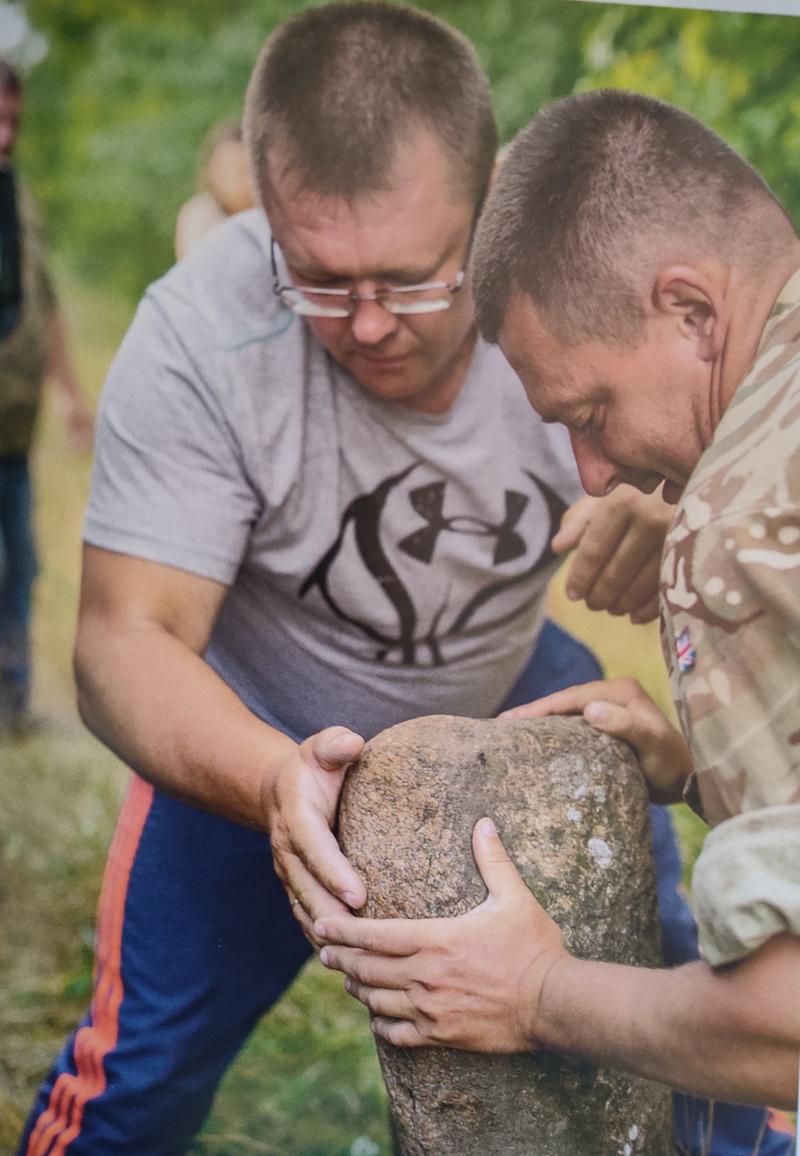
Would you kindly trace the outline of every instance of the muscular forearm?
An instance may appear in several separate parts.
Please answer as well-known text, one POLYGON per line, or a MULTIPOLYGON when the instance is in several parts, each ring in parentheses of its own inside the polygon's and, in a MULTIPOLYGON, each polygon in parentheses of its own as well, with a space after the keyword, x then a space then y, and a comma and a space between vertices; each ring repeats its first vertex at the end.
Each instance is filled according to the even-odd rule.
POLYGON ((292 740, 258 720, 205 662, 180 641, 155 625, 138 625, 109 630, 107 624, 83 622, 78 639, 75 662, 81 715, 88 727, 132 768, 165 792, 191 804, 261 830, 266 826, 265 787, 283 762, 298 748, 292 740))
POLYGON ((295 913, 310 936, 314 918, 363 904, 366 898, 363 884, 341 853, 331 830, 346 770, 363 748, 363 739, 344 727, 328 727, 299 744, 257 719, 202 658, 228 590, 223 582, 166 565, 85 544, 84 563, 75 664, 81 715, 92 731, 136 771, 166 793, 195 806, 269 834, 277 872, 293 900, 295 913))
POLYGON ((712 969, 701 961, 665 972, 589 962, 567 957, 551 969, 543 986, 536 1019, 536 1043, 551 1050, 572 1053, 661 1082, 696 1095, 735 1102, 772 1105, 791 1109, 796 1104, 800 1034, 800 939, 779 935, 745 960, 724 969, 712 969))

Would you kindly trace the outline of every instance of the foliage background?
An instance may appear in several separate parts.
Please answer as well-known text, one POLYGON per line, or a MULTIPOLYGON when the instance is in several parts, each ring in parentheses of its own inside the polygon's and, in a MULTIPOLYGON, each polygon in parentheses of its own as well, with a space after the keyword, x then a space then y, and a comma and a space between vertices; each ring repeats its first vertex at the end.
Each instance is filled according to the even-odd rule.
MULTIPOLYGON (((142 289, 171 264, 174 221, 179 206, 195 189, 197 147, 214 121, 238 112, 247 78, 260 44, 276 23, 307 5, 307 0, 27 0, 16 8, 0 0, 0 45, 5 21, 23 11, 34 31, 19 47, 20 63, 28 62, 26 119, 18 159, 44 209, 80 379, 93 399, 142 289)), ((34 461, 39 496, 37 520, 42 566, 36 595, 34 707, 49 718, 50 730, 33 740, 0 748, 0 1085, 0 1156, 10 1156, 36 1086, 66 1034, 85 1010, 90 981, 92 924, 103 861, 125 779, 124 768, 77 726, 69 660, 77 600, 80 526, 91 462, 70 457, 52 400, 45 409, 34 461)), ((755 164, 800 224, 800 19, 603 5, 572 0, 422 0, 419 5, 448 19, 474 40, 490 77, 504 139, 509 139, 546 101, 573 91, 607 85, 637 89, 671 101, 703 118, 755 164)), ((342 993, 340 981, 314 964, 256 1031, 227 1077, 194 1152, 198 1156, 239 1156, 254 1152, 283 1156, 385 1156, 389 1149, 382 1087, 363 1010, 342 993)), ((610 676, 634 673, 668 710, 669 693, 654 627, 633 627, 568 602, 558 581, 552 597, 552 612, 599 653, 610 676)), ((683 808, 675 812, 689 865, 702 842, 703 826, 683 808)))
MULTIPOLYGON (((25 11, 32 26, 47 37, 49 51, 29 73, 26 127, 19 157, 44 207, 54 244, 82 278, 114 287, 132 300, 171 263, 176 210, 194 188, 197 149, 207 129, 219 118, 238 113, 253 60, 266 35, 279 21, 309 5, 304 0, 27 0, 25 11)), ((419 5, 447 19, 472 38, 490 77, 504 139, 510 138, 547 100, 578 90, 606 85, 639 89, 678 104, 710 124, 759 168, 795 217, 800 218, 800 21, 795 18, 590 4, 572 0, 422 0, 419 5)))

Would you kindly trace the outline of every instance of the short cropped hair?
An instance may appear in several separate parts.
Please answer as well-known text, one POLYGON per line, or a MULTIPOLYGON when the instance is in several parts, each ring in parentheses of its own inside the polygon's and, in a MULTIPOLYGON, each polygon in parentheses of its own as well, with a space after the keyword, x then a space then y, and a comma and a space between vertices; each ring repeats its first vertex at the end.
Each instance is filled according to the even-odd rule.
POLYGON ((497 342, 510 299, 518 293, 530 299, 551 332, 564 344, 599 339, 611 344, 637 345, 645 333, 643 294, 648 249, 668 238, 679 239, 693 255, 747 254, 763 262, 774 257, 775 242, 785 246, 786 232, 775 228, 776 211, 792 226, 782 207, 757 172, 709 128, 679 109, 645 95, 615 90, 601 90, 566 98, 545 108, 518 135, 498 174, 477 230, 474 249, 473 287, 479 330, 488 341, 497 342), (765 227, 763 213, 753 212, 756 202, 770 209, 765 227))
POLYGON ((485 192, 491 174, 498 138, 488 82, 471 43, 452 27, 426 12, 381 0, 357 0, 308 9, 279 26, 266 41, 252 74, 245 102, 244 132, 259 193, 269 188, 269 150, 278 145, 287 166, 310 191, 348 198, 389 188, 397 147, 425 126, 435 134, 452 164, 455 190, 477 202, 485 192))
POLYGON ((18 73, 14 67, 6 60, 0 58, 0 92, 12 95, 22 95, 22 82, 18 73))

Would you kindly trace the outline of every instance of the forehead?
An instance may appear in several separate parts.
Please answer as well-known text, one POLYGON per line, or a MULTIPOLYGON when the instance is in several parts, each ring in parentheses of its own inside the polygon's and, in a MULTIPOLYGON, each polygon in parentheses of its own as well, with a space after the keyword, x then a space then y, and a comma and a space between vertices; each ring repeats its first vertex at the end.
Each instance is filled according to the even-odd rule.
POLYGON ((465 225, 470 222, 474 208, 463 191, 459 196, 454 187, 452 166, 434 135, 422 130, 412 140, 399 144, 388 189, 362 193, 351 198, 321 194, 304 188, 294 173, 281 162, 282 156, 270 154, 270 188, 265 191, 265 204, 276 239, 295 268, 317 269, 342 276, 355 277, 384 269, 422 267, 445 256, 445 251, 461 239, 465 225))
POLYGON ((571 345, 561 343, 544 323, 532 301, 526 297, 517 294, 510 301, 499 337, 499 347, 521 380, 534 407, 545 420, 564 420, 566 413, 576 405, 594 400, 602 382, 602 347, 594 343, 571 345))

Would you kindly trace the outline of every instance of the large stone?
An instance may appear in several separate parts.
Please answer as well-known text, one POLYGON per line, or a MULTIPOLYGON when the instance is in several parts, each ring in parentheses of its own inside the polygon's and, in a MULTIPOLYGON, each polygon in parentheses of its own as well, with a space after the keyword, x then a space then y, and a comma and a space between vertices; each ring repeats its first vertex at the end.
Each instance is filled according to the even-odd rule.
MULTIPOLYGON (((649 967, 661 967, 656 888, 646 792, 638 764, 628 745, 594 731, 580 719, 477 720, 431 715, 398 725, 373 738, 347 779, 340 808, 339 835, 343 850, 366 882, 369 898, 363 914, 373 918, 458 916, 481 902, 487 894, 471 854, 471 831, 477 819, 490 814, 528 887, 561 927, 571 953, 582 958, 649 967)), ((396 1152, 406 1156, 663 1156, 672 1152, 671 1093, 661 1086, 579 1060, 541 1051, 511 1056, 480 1055, 447 1049, 401 1049, 378 1040, 379 1057, 390 1100, 396 1152)))

